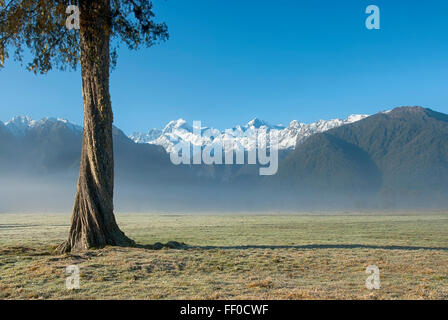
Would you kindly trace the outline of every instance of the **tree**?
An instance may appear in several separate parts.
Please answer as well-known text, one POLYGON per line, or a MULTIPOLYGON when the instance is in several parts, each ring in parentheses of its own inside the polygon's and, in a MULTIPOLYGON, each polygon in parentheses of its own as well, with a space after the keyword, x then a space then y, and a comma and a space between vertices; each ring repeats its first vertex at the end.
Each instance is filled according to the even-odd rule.
POLYGON ((147 0, 80 0, 76 1, 40 0, 0 0, 0 67, 4 66, 5 62, 11 55, 22 64, 25 58, 30 58, 27 68, 35 73, 44 74, 53 69, 76 69, 79 62, 81 67, 84 114, 84 127, 80 171, 68 240, 59 246, 59 252, 80 251, 95 247, 114 246, 131 246, 135 243, 119 229, 114 216, 113 207, 114 169, 112 126, 113 116, 109 91, 109 78, 110 68, 114 66, 117 60, 117 49, 121 42, 131 49, 137 49, 143 46, 150 47, 157 43, 168 39, 167 26, 163 23, 155 23, 152 3, 147 0), (79 30, 69 30, 66 26, 66 21, 69 16, 66 11, 69 5, 75 5, 79 12, 79 30))

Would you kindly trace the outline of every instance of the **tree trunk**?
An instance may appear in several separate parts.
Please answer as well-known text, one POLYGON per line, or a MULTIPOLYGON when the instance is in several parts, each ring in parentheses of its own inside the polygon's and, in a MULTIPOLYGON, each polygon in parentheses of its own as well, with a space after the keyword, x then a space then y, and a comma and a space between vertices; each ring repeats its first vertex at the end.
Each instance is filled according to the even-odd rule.
POLYGON ((110 5, 110 0, 84 0, 79 2, 80 6, 81 62, 84 117, 83 141, 79 177, 68 241, 59 246, 59 252, 82 251, 91 248, 103 247, 107 245, 118 246, 131 246, 135 243, 125 235, 119 228, 116 222, 113 211, 114 167, 112 130, 113 116, 109 91, 109 76, 110 58, 109 54, 110 32, 110 23, 109 19, 110 5))

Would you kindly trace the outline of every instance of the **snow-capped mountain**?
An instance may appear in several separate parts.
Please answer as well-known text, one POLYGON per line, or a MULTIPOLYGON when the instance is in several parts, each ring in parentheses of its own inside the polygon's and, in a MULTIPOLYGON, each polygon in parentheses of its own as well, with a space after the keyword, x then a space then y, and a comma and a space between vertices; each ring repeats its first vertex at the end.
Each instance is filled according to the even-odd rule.
POLYGON ((301 143, 305 139, 313 134, 323 132, 337 127, 364 119, 368 115, 351 115, 344 120, 340 119, 334 119, 326 121, 322 120, 309 124, 301 123, 296 120, 292 121, 288 126, 278 125, 272 125, 265 121, 255 118, 244 125, 240 125, 233 128, 222 131, 213 128, 205 127, 201 127, 200 130, 195 130, 183 119, 169 122, 163 130, 153 129, 146 133, 133 133, 130 137, 135 143, 145 143, 163 146, 167 152, 171 152, 176 144, 180 142, 188 142, 194 145, 199 145, 206 146, 225 141, 230 141, 235 148, 242 147, 246 150, 252 150, 256 147, 257 143, 256 137, 257 133, 266 135, 272 132, 278 133, 280 150, 294 149, 297 143, 301 143))
MULTIPOLYGON (((309 124, 301 123, 295 120, 291 122, 288 126, 278 125, 273 125, 265 121, 255 118, 244 125, 240 125, 223 131, 210 127, 206 127, 201 124, 201 128, 194 128, 183 119, 171 121, 161 130, 157 129, 153 129, 146 133, 133 133, 128 137, 136 143, 144 143, 161 146, 168 152, 171 152, 176 144, 180 142, 188 142, 195 146, 200 146, 204 147, 223 142, 230 143, 234 149, 239 148, 243 148, 248 151, 257 147, 257 135, 267 135, 271 132, 277 133, 279 138, 279 150, 294 149, 297 143, 300 143, 313 134, 322 132, 347 124, 355 122, 367 117, 367 115, 351 115, 346 120, 334 119, 326 121, 322 120, 309 124)), ((44 118, 40 120, 33 120, 27 116, 17 116, 6 122, 0 126, 7 129, 13 136, 22 138, 32 129, 51 128, 56 125, 60 125, 77 132, 82 132, 82 127, 71 123, 65 119, 51 118, 44 118)))
POLYGON ((16 116, 11 119, 4 124, 13 136, 18 137, 24 137, 31 129, 36 128, 42 128, 52 126, 56 124, 60 124, 65 126, 74 131, 82 131, 82 127, 71 123, 67 120, 63 119, 51 118, 44 118, 40 120, 33 120, 27 116, 16 116))
POLYGON ((17 116, 6 122, 5 125, 14 136, 24 136, 31 126, 35 123, 32 119, 27 116, 17 116))

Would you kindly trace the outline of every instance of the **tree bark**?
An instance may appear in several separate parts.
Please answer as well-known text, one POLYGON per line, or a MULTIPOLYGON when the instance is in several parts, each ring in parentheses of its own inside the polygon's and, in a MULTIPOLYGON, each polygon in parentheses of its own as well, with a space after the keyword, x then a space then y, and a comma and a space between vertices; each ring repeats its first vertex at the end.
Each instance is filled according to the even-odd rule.
POLYGON ((114 169, 113 142, 112 130, 113 116, 109 91, 109 79, 110 57, 109 53, 110 35, 110 22, 109 18, 110 6, 110 0, 80 1, 80 14, 81 59, 84 118, 83 141, 79 176, 69 235, 68 240, 59 246, 59 252, 82 251, 92 248, 103 247, 107 245, 118 246, 131 246, 136 244, 120 230, 116 222, 113 211, 114 169))

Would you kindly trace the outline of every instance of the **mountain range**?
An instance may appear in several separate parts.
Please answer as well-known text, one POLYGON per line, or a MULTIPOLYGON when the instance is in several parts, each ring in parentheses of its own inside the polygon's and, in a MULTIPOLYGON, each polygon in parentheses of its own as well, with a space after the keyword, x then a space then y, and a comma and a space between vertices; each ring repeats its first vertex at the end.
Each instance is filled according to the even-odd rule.
MULTIPOLYGON (((176 141, 198 142, 205 138, 194 134, 192 126, 183 120, 172 121, 162 130, 127 136, 118 128, 114 128, 116 168, 116 207, 122 211, 187 211, 191 212, 210 211, 291 211, 315 209, 444 208, 448 207, 448 115, 420 107, 402 107, 368 116, 358 115, 342 120, 319 121, 313 124, 305 124, 293 121, 287 126, 273 125, 258 119, 226 131, 201 126, 201 133, 209 129, 217 135, 203 142, 210 144, 223 135, 231 133, 234 139, 249 149, 254 147, 248 143, 253 129, 277 130, 281 137, 281 157, 278 174, 268 177, 258 176, 258 165, 172 165, 168 153, 176 141)), ((62 119, 50 118, 34 121, 27 117, 16 117, 5 123, 0 122, 0 211, 70 211, 76 184, 82 139, 82 128, 62 119)))
POLYGON ((226 138, 230 138, 233 146, 239 145, 248 151, 253 150, 256 146, 256 140, 255 135, 257 131, 263 131, 269 134, 272 131, 278 133, 280 150, 294 149, 297 143, 316 133, 323 132, 342 125, 356 122, 368 116, 366 115, 350 115, 347 119, 343 120, 340 119, 324 120, 309 124, 302 123, 295 120, 291 121, 288 126, 278 125, 272 125, 265 121, 256 118, 243 125, 239 125, 235 127, 221 131, 215 128, 203 126, 195 133, 192 126, 183 119, 179 119, 168 123, 162 130, 157 129, 153 129, 146 133, 131 133, 130 138, 137 143, 145 143, 163 146, 167 152, 171 152, 175 144, 181 142, 188 142, 194 145, 208 146, 218 141, 222 141, 226 138), (203 135, 206 130, 210 132, 209 136, 203 135))
POLYGON ((387 203, 396 205, 414 207, 424 202, 428 206, 448 203, 448 115, 419 107, 402 107, 373 115, 358 122, 332 129, 320 134, 312 136, 294 150, 285 160, 280 168, 277 179, 288 183, 295 188, 305 190, 310 194, 337 194, 359 199, 362 194, 368 197, 375 195, 375 199, 380 198, 387 203))

